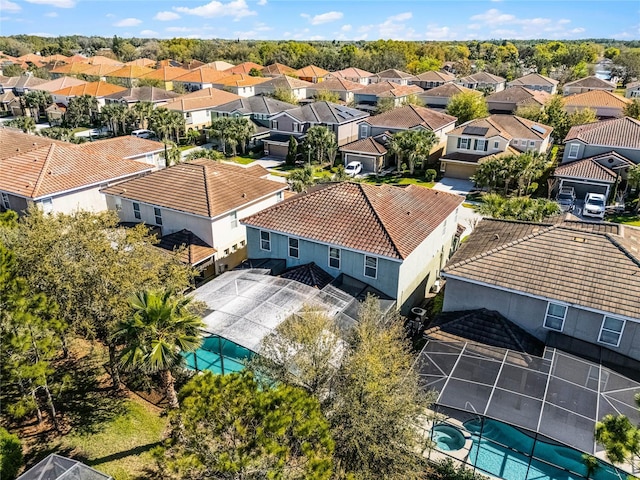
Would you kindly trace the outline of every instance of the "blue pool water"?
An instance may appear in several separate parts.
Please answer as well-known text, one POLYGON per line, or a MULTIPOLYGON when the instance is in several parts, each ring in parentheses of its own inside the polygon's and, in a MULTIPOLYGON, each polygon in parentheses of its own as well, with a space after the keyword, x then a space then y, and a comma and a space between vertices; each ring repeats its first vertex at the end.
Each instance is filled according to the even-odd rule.
POLYGON ((459 450, 465 446, 465 437, 459 429, 449 425, 440 424, 433 427, 432 432, 432 439, 436 444, 437 448, 443 451, 454 451, 459 450))
POLYGON ((202 346, 194 353, 185 354, 185 358, 188 368, 200 371, 209 370, 217 374, 223 374, 237 372, 243 369, 245 360, 250 358, 253 354, 253 352, 230 341, 219 337, 206 337, 202 346))
MULTIPOLYGON (((485 418, 482 437, 480 437, 481 422, 477 420, 466 421, 464 426, 472 435, 473 444, 467 461, 486 473, 508 480, 584 480, 587 476, 587 470, 583 462, 582 453, 570 448, 541 441, 534 442, 532 437, 506 424, 485 418), (530 455, 535 457, 529 466, 530 455), (535 458, 543 459, 545 462, 540 461, 535 458)), ((593 480, 618 480, 627 478, 623 473, 620 477, 615 468, 601 462, 600 466, 589 478, 593 480)))

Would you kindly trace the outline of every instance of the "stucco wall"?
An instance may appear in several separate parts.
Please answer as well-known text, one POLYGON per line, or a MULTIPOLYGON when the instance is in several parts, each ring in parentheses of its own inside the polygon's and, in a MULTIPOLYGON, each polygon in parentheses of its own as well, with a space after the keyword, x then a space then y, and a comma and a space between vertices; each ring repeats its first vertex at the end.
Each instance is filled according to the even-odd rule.
POLYGON ((578 159, 587 158, 609 152, 614 151, 632 161, 636 163, 640 163, 640 147, 636 149, 621 148, 608 146, 598 146, 586 145, 581 142, 575 141, 570 141, 565 146, 562 163, 564 163, 578 159), (579 146, 577 157, 573 158, 569 158, 570 146, 572 144, 578 144, 579 146))

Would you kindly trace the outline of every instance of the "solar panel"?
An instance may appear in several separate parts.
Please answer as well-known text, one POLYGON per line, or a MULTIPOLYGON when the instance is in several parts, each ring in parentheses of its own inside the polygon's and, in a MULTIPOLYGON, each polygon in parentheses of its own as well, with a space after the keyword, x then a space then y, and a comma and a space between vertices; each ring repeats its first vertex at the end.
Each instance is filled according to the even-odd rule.
POLYGON ((485 127, 468 126, 463 130, 462 134, 472 135, 483 136, 488 132, 489 128, 485 127))
POLYGON ((530 128, 533 130, 539 133, 544 135, 546 133, 546 129, 543 128, 537 125, 534 125, 530 128))

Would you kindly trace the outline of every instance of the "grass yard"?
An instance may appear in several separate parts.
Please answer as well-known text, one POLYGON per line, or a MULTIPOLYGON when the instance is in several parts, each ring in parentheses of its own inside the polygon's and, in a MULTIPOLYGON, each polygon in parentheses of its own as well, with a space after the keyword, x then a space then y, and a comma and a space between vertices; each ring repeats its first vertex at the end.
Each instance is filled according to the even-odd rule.
POLYGON ((248 165, 254 162, 256 160, 253 158, 238 156, 234 156, 236 157, 225 158, 226 161, 228 161, 243 165, 248 165))
POLYGON ((371 176, 367 177, 362 180, 365 183, 373 184, 378 185, 384 184, 393 185, 417 185, 422 186, 428 188, 433 188, 436 182, 430 182, 426 181, 423 177, 399 177, 391 175, 383 177, 379 177, 371 176))
POLYGON ((636 226, 640 227, 640 215, 626 214, 622 214, 618 215, 607 216, 604 220, 615 223, 619 223, 632 226, 636 226))

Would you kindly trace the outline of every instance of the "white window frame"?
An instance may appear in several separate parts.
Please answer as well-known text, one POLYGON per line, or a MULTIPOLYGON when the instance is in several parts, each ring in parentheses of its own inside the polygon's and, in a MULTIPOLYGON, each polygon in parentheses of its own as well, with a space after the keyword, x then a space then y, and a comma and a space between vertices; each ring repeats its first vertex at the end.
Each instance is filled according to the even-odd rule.
POLYGON ((154 207, 154 210, 155 224, 161 226, 163 225, 162 218, 162 211, 160 208, 156 207, 154 207))
POLYGON ((378 258, 373 256, 365 255, 364 258, 364 276, 369 278, 376 279, 377 279, 378 262, 378 258), (367 273, 367 269, 373 269, 374 273, 374 275, 368 275, 367 273), (372 266, 367 264, 369 260, 373 260, 375 262, 375 266, 372 266))
POLYGON ((294 237, 288 237, 288 256, 292 258, 299 258, 300 243, 298 238, 294 237), (296 242, 295 246, 292 246, 292 240, 296 242), (293 254, 295 251, 295 255, 293 254))
POLYGON ((4 192, 3 191, 1 195, 2 197, 2 204, 4 208, 8 210, 11 208, 8 194, 4 192))
POLYGON ((49 197, 41 200, 41 202, 42 208, 44 213, 51 213, 53 210, 52 199, 53 198, 49 197))
POLYGON ((278 130, 278 120, 272 120, 272 129, 277 130, 278 130))
POLYGON ((535 141, 531 140, 529 142, 529 147, 533 148, 534 146, 535 148, 535 141))
POLYGON ((525 139, 521 139, 520 143, 522 147, 523 146, 526 146, 527 144, 527 140, 525 139))
POLYGON ((560 303, 552 302, 548 302, 544 319, 543 323, 543 327, 546 329, 562 332, 563 330, 568 310, 568 305, 560 303), (550 315, 549 310, 552 305, 564 308, 564 314, 562 318, 556 315, 550 315), (559 329, 547 325, 547 320, 548 316, 554 319, 561 319, 561 324, 559 329))
POLYGON ((328 264, 329 268, 340 269, 341 261, 341 249, 336 247, 329 247, 328 252, 328 264), (332 261, 337 264, 337 266, 333 265, 332 266, 332 261), (337 255, 333 255, 331 254, 337 251, 337 255))
POLYGON ((462 138, 461 136, 460 141, 460 149, 468 150, 470 145, 471 139, 467 138, 462 138))
POLYGON ((625 326, 626 326, 626 320, 622 319, 612 316, 608 315, 604 315, 598 337, 598 343, 611 346, 618 347, 621 341, 625 326), (607 319, 610 319, 622 322, 621 328, 619 332, 604 327, 607 319), (602 340, 602 336, 603 332, 618 335, 617 343, 613 343, 602 340))
POLYGON ((283 192, 281 191, 276 193, 276 200, 279 202, 283 200, 283 192))
POLYGON ((485 139, 477 139, 476 141, 475 150, 478 151, 485 151, 484 148, 487 143, 487 140, 485 139))
POLYGON ((137 202, 132 202, 132 206, 133 210, 134 218, 141 220, 141 215, 140 204, 137 202))
POLYGON ((576 159, 578 157, 579 151, 579 144, 577 143, 570 143, 569 146, 568 158, 572 159, 576 159), (574 150, 574 146, 575 148, 575 153, 574 150))
POLYGON ((494 149, 499 149, 499 141, 494 141, 494 149))
POLYGON ((260 249, 264 251, 271 251, 271 241, 270 232, 262 230, 259 230, 260 240, 260 249), (266 238, 264 238, 264 235, 266 235, 266 238))
POLYGON ((233 211, 230 215, 230 223, 231 229, 234 229, 238 227, 238 222, 237 211, 233 211))
POLYGON ((360 138, 365 138, 369 136, 369 125, 367 124, 360 124, 360 138))

